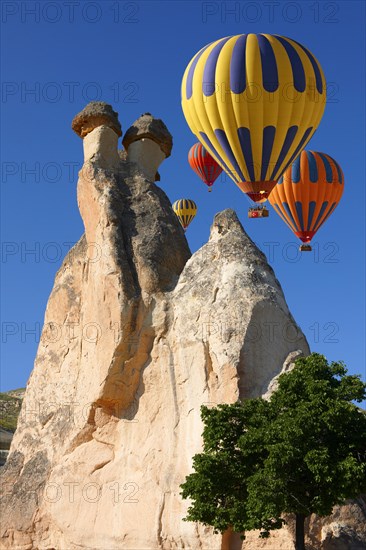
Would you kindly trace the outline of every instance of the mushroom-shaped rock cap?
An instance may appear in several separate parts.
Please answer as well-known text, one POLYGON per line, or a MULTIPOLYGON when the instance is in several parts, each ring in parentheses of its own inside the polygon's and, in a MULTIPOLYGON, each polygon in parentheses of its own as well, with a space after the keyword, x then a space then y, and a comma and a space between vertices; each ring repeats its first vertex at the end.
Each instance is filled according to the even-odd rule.
POLYGON ((127 151, 129 146, 132 142, 142 139, 147 138, 157 143, 166 156, 166 158, 170 156, 173 144, 172 136, 163 121, 155 118, 150 113, 146 113, 141 115, 126 132, 123 138, 122 143, 127 151))
POLYGON ((118 119, 118 113, 113 110, 111 105, 104 102, 92 101, 79 113, 74 118, 72 122, 72 128, 82 139, 89 133, 96 128, 103 125, 110 127, 118 136, 122 136, 122 130, 121 125, 118 119))

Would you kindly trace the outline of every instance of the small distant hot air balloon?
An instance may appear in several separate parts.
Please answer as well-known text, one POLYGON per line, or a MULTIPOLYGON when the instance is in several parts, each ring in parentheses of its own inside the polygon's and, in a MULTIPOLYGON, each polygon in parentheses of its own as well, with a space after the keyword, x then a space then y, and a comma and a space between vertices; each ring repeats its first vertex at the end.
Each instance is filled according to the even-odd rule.
POLYGON ((191 167, 202 180, 208 187, 210 192, 213 184, 222 171, 221 166, 217 163, 203 146, 201 143, 197 143, 192 146, 188 154, 188 160, 191 167))
POLYGON ((243 34, 220 39, 205 46, 192 58, 185 71, 182 82, 182 107, 188 126, 211 155, 234 181, 253 201, 258 202, 267 197, 285 170, 301 152, 318 127, 324 111, 326 99, 326 82, 320 65, 310 51, 296 41, 279 35, 261 34, 243 34))
POLYGON ((189 199, 180 199, 175 201, 172 206, 173 210, 177 216, 185 231, 196 215, 197 209, 197 205, 193 200, 189 199))
POLYGON ((340 201, 344 188, 344 178, 343 173, 338 163, 327 154, 303 150, 301 154, 285 172, 269 196, 269 202, 293 232, 304 244, 300 246, 300 250, 305 251, 311 250, 310 241, 321 226, 332 213, 340 201))

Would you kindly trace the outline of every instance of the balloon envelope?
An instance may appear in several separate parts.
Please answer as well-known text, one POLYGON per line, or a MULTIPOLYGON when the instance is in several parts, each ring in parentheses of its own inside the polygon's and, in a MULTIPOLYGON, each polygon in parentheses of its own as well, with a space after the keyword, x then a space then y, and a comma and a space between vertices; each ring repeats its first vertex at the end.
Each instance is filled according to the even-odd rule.
POLYGON ((320 227, 332 213, 340 201, 344 188, 344 176, 339 164, 327 154, 309 151, 304 151, 285 172, 269 196, 269 202, 294 233, 298 237, 305 243, 309 243, 320 227))
POLYGON ((295 41, 282 36, 265 34, 243 34, 220 39, 202 48, 193 58, 186 68, 182 82, 182 108, 189 127, 203 145, 237 185, 255 201, 266 198, 282 174, 306 145, 315 131, 323 115, 326 99, 326 83, 321 67, 310 51, 295 41))
POLYGON ((196 215, 197 209, 197 205, 193 200, 189 199, 179 199, 173 203, 172 207, 180 222, 182 226, 185 230, 190 224, 196 215))
POLYGON ((192 146, 188 154, 188 160, 191 167, 207 186, 210 188, 213 184, 222 171, 221 167, 202 145, 201 143, 197 143, 192 146))

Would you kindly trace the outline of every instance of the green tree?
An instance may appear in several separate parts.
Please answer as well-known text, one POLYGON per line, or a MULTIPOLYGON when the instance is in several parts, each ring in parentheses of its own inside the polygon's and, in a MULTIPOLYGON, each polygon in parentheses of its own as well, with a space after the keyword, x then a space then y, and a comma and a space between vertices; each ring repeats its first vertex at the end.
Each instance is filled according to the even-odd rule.
POLYGON ((271 530, 280 528, 284 524, 283 514, 291 513, 296 515, 296 550, 305 550, 304 526, 306 517, 313 513, 323 516, 331 513, 334 505, 344 503, 346 499, 354 498, 366 491, 366 414, 352 402, 360 402, 366 397, 366 386, 358 376, 349 376, 343 363, 335 362, 329 364, 323 355, 313 354, 308 357, 297 359, 293 370, 279 377, 278 387, 269 401, 257 398, 230 405, 223 404, 211 409, 202 406, 201 413, 204 425, 203 438, 203 452, 194 456, 192 472, 181 487, 183 498, 190 498, 192 503, 188 510, 186 521, 198 521, 214 527, 215 532, 233 531, 239 533, 259 528, 263 537, 269 536, 271 530))

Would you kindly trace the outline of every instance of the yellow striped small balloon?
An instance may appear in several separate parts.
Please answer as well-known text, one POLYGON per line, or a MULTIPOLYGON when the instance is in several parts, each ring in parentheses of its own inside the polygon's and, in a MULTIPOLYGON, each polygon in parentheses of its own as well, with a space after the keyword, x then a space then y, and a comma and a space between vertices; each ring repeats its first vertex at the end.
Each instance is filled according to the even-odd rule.
POLYGON ((191 60, 184 73, 181 91, 183 112, 189 127, 210 154, 241 189, 253 200, 258 202, 266 198, 287 167, 291 164, 310 140, 321 120, 326 102, 326 82, 320 65, 310 51, 294 40, 279 35, 259 34, 243 34, 223 38, 205 46, 191 60))
POLYGON ((196 215, 197 211, 197 205, 193 200, 189 199, 180 199, 175 201, 172 206, 173 210, 177 216, 185 231, 196 215))

